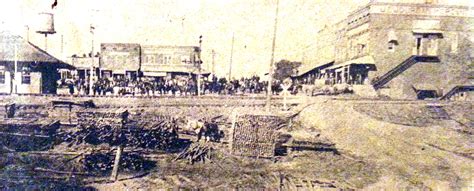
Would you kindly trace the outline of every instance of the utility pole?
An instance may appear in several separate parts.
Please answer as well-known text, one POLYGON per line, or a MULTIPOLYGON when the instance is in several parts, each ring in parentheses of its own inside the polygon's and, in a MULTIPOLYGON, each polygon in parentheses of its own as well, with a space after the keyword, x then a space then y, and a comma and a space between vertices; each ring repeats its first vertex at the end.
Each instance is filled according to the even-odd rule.
POLYGON ((229 77, 228 81, 230 81, 232 76, 232 66, 233 58, 234 42, 234 34, 233 32, 232 39, 231 53, 230 58, 229 71, 229 75, 228 79, 229 77))
POLYGON ((270 112, 271 105, 272 83, 273 68, 274 62, 274 56, 275 48, 276 36, 278 20, 279 4, 279 0, 277 0, 276 9, 275 21, 274 26, 274 31, 272 43, 272 48, 271 61, 269 67, 269 74, 267 90, 266 105, 266 111, 269 112, 270 112))
POLYGON ((64 52, 64 35, 61 35, 61 56, 64 60, 65 57, 64 52))
POLYGON ((91 41, 91 63, 90 67, 89 82, 89 94, 90 96, 92 92, 93 94, 93 86, 94 80, 93 82, 94 70, 94 37, 94 31, 95 27, 92 26, 92 24, 90 25, 91 41))
POLYGON ((213 75, 215 75, 215 52, 213 48, 212 53, 212 63, 211 70, 213 75))
POLYGON ((202 34, 199 38, 199 45, 198 62, 198 68, 197 83, 198 97, 201 96, 201 68, 202 62, 201 58, 202 46, 202 34))
MULTIPOLYGON (((19 79, 20 77, 17 75, 18 71, 18 48, 16 43, 15 42, 14 51, 14 73, 13 77, 14 81, 12 88, 12 94, 15 95, 18 93, 18 88, 17 90, 19 79)), ((13 81, 12 79, 11 81, 13 81)))
MULTIPOLYGON (((94 44, 95 30, 95 26, 94 26, 91 21, 90 27, 91 39, 91 62, 89 80, 89 94, 90 96, 92 92, 93 94, 93 82, 94 84, 93 77, 95 72, 94 65, 94 44)), ((95 15, 94 14, 99 11, 94 9, 92 10, 91 11, 91 18, 89 19, 93 20, 95 15)))
POLYGON ((184 15, 181 19, 181 26, 182 34, 181 32, 182 36, 182 40, 181 38, 182 42, 182 45, 186 45, 187 39, 186 41, 186 36, 185 32, 186 34, 184 22, 185 22, 185 17, 184 15))

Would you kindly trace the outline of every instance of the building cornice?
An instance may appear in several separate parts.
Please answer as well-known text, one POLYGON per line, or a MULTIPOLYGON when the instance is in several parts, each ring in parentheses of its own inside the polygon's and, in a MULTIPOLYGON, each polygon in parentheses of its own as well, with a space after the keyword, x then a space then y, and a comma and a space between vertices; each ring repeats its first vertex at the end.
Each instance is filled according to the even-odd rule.
POLYGON ((370 4, 369 5, 369 14, 376 14, 399 15, 411 15, 428 16, 451 17, 474 17, 474 7, 455 5, 430 4, 420 4, 398 3, 385 3, 375 2, 370 4))

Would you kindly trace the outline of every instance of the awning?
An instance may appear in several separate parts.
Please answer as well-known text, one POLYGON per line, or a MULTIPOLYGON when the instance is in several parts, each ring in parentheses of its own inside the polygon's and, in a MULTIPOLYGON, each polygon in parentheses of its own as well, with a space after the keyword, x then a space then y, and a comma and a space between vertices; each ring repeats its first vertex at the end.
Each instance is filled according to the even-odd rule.
MULTIPOLYGON (((210 72, 205 71, 201 71, 201 73, 200 74, 204 76, 207 76, 211 74, 210 72)), ((192 74, 197 75, 200 73, 198 72, 192 72, 192 74)))
POLYGON ((333 65, 334 63, 334 61, 331 62, 317 65, 315 65, 311 66, 307 65, 303 67, 302 66, 298 72, 298 75, 296 76, 302 76, 314 70, 318 70, 318 69, 322 71, 324 69, 328 67, 333 65))
POLYGON ((126 71, 124 70, 112 70, 112 74, 126 74, 126 71))
POLYGON ((434 85, 435 84, 423 83, 416 83, 418 84, 413 84, 413 87, 417 90, 438 90, 439 88, 434 85))
POLYGON ((414 29, 413 32, 415 34, 422 34, 426 35, 428 34, 437 35, 441 37, 443 36, 443 31, 439 30, 434 30, 418 29, 414 29))
POLYGON ((373 65, 375 64, 375 62, 372 56, 364 56, 353 60, 347 61, 343 63, 336 65, 330 67, 325 70, 331 70, 343 67, 348 65, 355 64, 373 65))
POLYGON ((156 77, 163 77, 167 76, 167 73, 165 72, 150 72, 144 71, 143 74, 143 76, 156 77))

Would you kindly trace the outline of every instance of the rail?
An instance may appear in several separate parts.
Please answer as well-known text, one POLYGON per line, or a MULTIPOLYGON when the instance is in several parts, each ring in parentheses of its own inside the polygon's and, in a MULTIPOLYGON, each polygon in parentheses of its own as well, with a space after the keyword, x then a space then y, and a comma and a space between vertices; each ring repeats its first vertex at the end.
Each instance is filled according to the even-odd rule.
POLYGON ((452 96, 460 91, 474 91, 474 85, 458 85, 453 88, 447 93, 438 99, 443 100, 449 100, 452 96))
POLYGON ((412 66, 419 62, 438 62, 440 61, 438 57, 434 56, 425 56, 413 55, 408 58, 404 61, 380 77, 377 78, 372 81, 372 84, 376 90, 379 89, 385 85, 393 79, 408 69, 412 66))

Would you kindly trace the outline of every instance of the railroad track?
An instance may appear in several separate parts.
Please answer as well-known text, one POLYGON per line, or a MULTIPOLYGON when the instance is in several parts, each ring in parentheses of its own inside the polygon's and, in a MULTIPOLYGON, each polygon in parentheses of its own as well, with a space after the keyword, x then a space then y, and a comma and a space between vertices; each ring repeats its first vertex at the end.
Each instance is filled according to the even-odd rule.
MULTIPOLYGON (((180 96, 166 95, 138 95, 134 96, 128 95, 72 95, 50 94, 18 94, 14 96, 21 97, 34 97, 67 98, 125 98, 148 99, 166 98, 181 99, 236 99, 246 99, 265 100, 266 98, 265 94, 260 94, 238 95, 214 95, 192 96, 184 96, 178 95, 180 96)), ((13 97, 10 94, 0 93, 0 97, 13 97)), ((284 100, 282 96, 278 96, 273 95, 272 99, 284 100)), ((286 99, 295 99, 296 97, 291 96, 286 99)))

